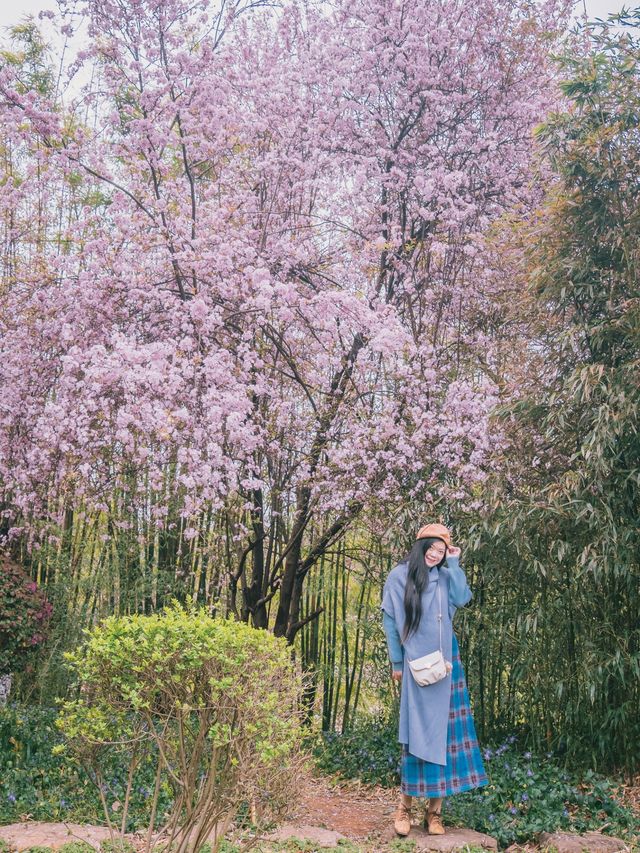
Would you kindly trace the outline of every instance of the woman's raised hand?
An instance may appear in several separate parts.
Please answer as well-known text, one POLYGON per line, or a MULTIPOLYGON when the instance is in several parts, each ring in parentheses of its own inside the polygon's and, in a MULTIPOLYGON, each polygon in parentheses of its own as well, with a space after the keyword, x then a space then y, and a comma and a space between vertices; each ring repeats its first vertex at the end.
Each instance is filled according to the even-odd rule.
POLYGON ((461 553, 461 549, 458 547, 453 546, 449 546, 447 550, 447 556, 455 557, 459 557, 461 553))

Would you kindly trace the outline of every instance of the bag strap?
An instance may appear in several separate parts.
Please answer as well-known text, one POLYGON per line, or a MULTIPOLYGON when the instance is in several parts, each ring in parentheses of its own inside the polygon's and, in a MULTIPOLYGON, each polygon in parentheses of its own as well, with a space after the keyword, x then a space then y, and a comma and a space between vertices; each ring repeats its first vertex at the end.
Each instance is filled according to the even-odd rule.
POLYGON ((439 639, 440 651, 442 654, 442 616, 441 595, 440 578, 438 575, 437 585, 438 583, 438 595, 439 611, 438 615, 439 629, 439 639))

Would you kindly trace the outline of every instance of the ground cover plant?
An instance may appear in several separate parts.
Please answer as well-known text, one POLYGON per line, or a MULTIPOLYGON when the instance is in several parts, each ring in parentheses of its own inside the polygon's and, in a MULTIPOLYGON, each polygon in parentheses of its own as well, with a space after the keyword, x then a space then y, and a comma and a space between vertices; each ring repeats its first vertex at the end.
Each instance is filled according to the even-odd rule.
POLYGON ((113 839, 105 839, 100 844, 100 853, 136 853, 133 844, 125 839, 120 839, 117 838, 113 839))
MULTIPOLYGON (((102 823, 104 819, 100 792, 89 770, 68 751, 60 754, 65 739, 55 724, 59 709, 36 706, 23 706, 14 703, 0 710, 0 824, 16 823, 27 814, 32 820, 102 823)), ((138 766, 136 785, 130 793, 126 830, 133 831, 146 825, 149 820, 157 761, 152 753, 138 766)), ((125 756, 113 755, 105 774, 105 794, 109 804, 124 802, 127 777, 127 762, 125 756)), ((171 804, 171 791, 164 779, 159 792, 158 813, 164 815, 171 804)))
POLYGON ((448 815, 456 822, 493 835, 502 847, 535 840, 540 832, 557 830, 571 832, 599 831, 620 837, 631 843, 640 844, 640 820, 638 814, 616 797, 616 785, 614 781, 593 772, 568 772, 550 753, 534 755, 528 751, 520 752, 508 742, 493 750, 485 749, 485 764, 489 780, 489 786, 450 798, 445 807, 448 815))
POLYGON ((390 787, 398 783, 398 767, 400 756, 400 748, 397 742, 397 724, 392 718, 376 717, 367 718, 361 717, 356 720, 351 728, 343 734, 333 731, 312 735, 308 740, 308 745, 313 755, 317 768, 325 773, 331 774, 335 773, 345 778, 357 778, 368 784, 379 784, 390 787))
POLYGON ((41 845, 36 845, 24 849, 21 853, 55 853, 52 847, 41 845))

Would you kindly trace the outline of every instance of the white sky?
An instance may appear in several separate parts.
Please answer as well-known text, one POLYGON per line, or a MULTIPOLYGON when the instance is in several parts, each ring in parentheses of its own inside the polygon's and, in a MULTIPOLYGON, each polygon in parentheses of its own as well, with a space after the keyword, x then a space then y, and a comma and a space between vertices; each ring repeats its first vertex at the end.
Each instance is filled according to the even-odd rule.
MULTIPOLYGON (((623 2, 623 0, 585 0, 587 15, 590 19, 599 18, 605 19, 610 14, 620 12, 624 5, 628 9, 633 8, 639 4, 630 0, 623 2)), ((582 0, 577 5, 580 14, 583 9, 582 0)))
POLYGON ((37 15, 38 12, 49 9, 54 10, 57 8, 55 0, 17 0, 17 2, 10 2, 10 0, 0 0, 0 27, 4 27, 13 25, 19 22, 24 15, 29 14, 37 15))

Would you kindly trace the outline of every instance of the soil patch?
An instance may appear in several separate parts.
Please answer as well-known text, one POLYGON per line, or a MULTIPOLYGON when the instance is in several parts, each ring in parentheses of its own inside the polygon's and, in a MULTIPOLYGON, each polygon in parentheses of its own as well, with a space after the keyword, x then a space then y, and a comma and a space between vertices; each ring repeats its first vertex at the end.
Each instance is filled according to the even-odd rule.
POLYGON ((398 798, 398 791, 377 786, 365 786, 355 781, 341 781, 323 777, 309 777, 304 785, 304 789, 296 808, 288 820, 290 824, 299 823, 318 826, 335 831, 353 840, 363 839, 383 831, 391 824, 398 798))

